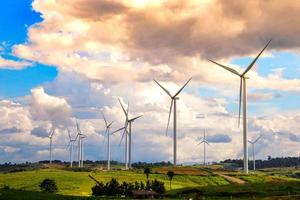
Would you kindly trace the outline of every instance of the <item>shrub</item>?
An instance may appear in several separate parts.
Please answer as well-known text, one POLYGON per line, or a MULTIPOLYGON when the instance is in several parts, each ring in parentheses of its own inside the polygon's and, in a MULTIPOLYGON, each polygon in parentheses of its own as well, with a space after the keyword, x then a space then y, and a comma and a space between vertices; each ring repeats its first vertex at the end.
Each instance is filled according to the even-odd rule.
POLYGON ((102 195, 115 196, 120 195, 131 196, 133 190, 143 190, 145 189, 154 191, 159 194, 163 194, 165 191, 164 183, 156 179, 153 181, 147 181, 146 185, 142 182, 128 183, 124 181, 122 184, 119 184, 117 180, 113 178, 109 182, 105 184, 96 180, 94 180, 97 184, 91 188, 92 190, 92 194, 95 196, 104 196, 102 195))
POLYGON ((152 180, 151 187, 151 189, 157 193, 159 194, 163 194, 164 193, 166 189, 165 190, 164 182, 158 181, 156 178, 153 182, 152 180))
POLYGON ((56 193, 58 190, 55 180, 49 179, 47 178, 43 180, 39 186, 42 191, 50 193, 56 193))
POLYGON ((120 194, 120 190, 118 181, 114 178, 112 178, 111 181, 106 184, 106 194, 110 196, 117 196, 115 195, 120 194))

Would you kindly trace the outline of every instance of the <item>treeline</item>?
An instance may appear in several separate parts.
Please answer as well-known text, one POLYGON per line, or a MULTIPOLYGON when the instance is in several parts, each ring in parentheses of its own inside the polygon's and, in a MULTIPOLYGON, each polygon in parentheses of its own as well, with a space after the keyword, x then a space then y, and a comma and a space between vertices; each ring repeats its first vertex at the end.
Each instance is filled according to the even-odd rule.
POLYGON ((137 162, 132 164, 132 167, 141 169, 148 168, 157 167, 168 166, 172 166, 173 164, 169 161, 167 162, 164 161, 160 162, 151 163, 143 162, 137 162))
MULTIPOLYGON (((255 161, 256 169, 270 168, 283 167, 300 167, 300 157, 279 157, 273 158, 269 156, 267 160, 257 160, 255 161)), ((219 162, 225 164, 231 164, 227 167, 240 168, 238 167, 243 167, 243 160, 241 159, 229 159, 219 162)), ((253 167, 253 161, 251 160, 249 160, 249 169, 252 169, 253 167)))

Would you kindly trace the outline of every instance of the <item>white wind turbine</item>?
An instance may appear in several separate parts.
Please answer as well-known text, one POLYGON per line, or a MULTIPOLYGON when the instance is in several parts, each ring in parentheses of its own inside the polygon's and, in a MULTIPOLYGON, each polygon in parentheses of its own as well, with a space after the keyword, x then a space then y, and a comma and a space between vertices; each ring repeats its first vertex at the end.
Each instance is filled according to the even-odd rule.
POLYGON ((255 143, 259 141, 258 140, 263 136, 261 134, 258 138, 253 141, 248 140, 248 142, 252 145, 252 149, 253 163, 253 169, 255 172, 255 143))
POLYGON ((203 137, 198 139, 199 143, 197 144, 199 145, 203 143, 203 149, 204 147, 203 152, 203 165, 206 165, 206 144, 209 145, 209 144, 206 138, 206 130, 204 129, 203 137))
POLYGON ((218 63, 212 60, 208 60, 219 66, 240 77, 240 85, 239 104, 239 114, 238 127, 240 124, 241 105, 241 101, 243 98, 243 140, 244 160, 243 167, 244 169, 244 173, 248 173, 248 156, 247 137, 247 94, 246 79, 250 78, 246 76, 247 72, 251 69, 259 57, 267 47, 270 43, 271 39, 250 64, 243 73, 240 73, 236 71, 236 70, 226 66, 218 63))
POLYGON ((168 94, 171 99, 171 103, 169 113, 167 126, 166 131, 166 135, 167 135, 170 119, 172 111, 173 104, 174 104, 173 117, 173 164, 176 165, 177 165, 177 129, 177 122, 176 113, 177 115, 176 108, 176 101, 180 98, 178 97, 177 97, 183 89, 190 81, 193 78, 190 78, 180 89, 176 94, 172 96, 170 92, 166 89, 158 82, 155 79, 154 81, 168 94))
POLYGON ((55 130, 52 124, 52 127, 49 133, 48 137, 50 141, 49 142, 49 154, 50 160, 49 158, 49 163, 52 164, 52 139, 55 132, 55 130))
POLYGON ((80 130, 78 122, 76 120, 76 125, 77 135, 75 141, 76 141, 78 137, 78 167, 81 168, 83 167, 83 154, 84 156, 83 149, 83 139, 88 138, 83 134, 82 134, 81 130, 80 130))
POLYGON ((105 131, 105 137, 107 137, 107 170, 110 170, 110 162, 111 158, 110 147, 110 135, 114 134, 115 133, 124 129, 124 127, 121 128, 112 132, 113 133, 110 133, 110 129, 113 122, 108 123, 103 113, 102 112, 103 119, 105 123, 106 130, 105 131))
POLYGON ((131 161, 132 139, 131 135, 132 133, 132 123, 137 119, 143 116, 141 115, 133 118, 129 118, 129 105, 128 103, 127 112, 125 109, 120 100, 121 99, 118 99, 124 113, 126 118, 124 127, 124 131, 122 135, 121 141, 120 143, 122 142, 124 135, 125 137, 125 169, 128 169, 128 164, 130 169, 131 167, 131 161), (128 137, 128 141, 127 143, 127 139, 128 137))
POLYGON ((72 169, 73 165, 73 156, 74 144, 76 140, 77 139, 72 139, 70 132, 69 128, 68 130, 67 128, 68 133, 69 141, 67 148, 69 148, 70 154, 70 166, 72 169))

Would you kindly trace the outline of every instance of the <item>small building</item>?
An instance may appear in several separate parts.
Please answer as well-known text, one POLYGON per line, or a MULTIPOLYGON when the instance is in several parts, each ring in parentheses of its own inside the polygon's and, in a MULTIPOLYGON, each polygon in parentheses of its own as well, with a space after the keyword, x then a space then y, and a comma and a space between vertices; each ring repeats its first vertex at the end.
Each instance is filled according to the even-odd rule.
POLYGON ((153 191, 147 190, 132 190, 132 195, 134 198, 141 199, 151 199, 158 195, 159 194, 153 191))

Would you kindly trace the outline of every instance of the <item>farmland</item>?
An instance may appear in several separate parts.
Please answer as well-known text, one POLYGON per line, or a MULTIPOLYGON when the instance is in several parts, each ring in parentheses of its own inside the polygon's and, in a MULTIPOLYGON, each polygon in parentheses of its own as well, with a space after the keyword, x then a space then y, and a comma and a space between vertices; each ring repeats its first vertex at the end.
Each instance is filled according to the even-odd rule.
MULTIPOLYGON (((165 195, 170 197, 189 196, 201 191, 208 197, 217 197, 219 198, 233 196, 239 196, 239 198, 250 196, 269 197, 267 196, 300 195, 300 179, 290 175, 299 171, 296 169, 273 169, 260 171, 246 175, 236 171, 225 171, 216 167, 205 168, 198 166, 193 166, 187 167, 159 167, 153 168, 149 178, 152 179, 157 179, 164 182, 167 190, 165 195), (175 174, 172 184, 172 189, 169 188, 169 180, 165 173, 169 170, 173 170, 175 174)), ((56 180, 58 187, 58 195, 49 195, 49 199, 53 198, 57 199, 61 198, 68 199, 68 196, 76 196, 80 199, 84 199, 91 196, 91 187, 96 183, 87 176, 91 175, 100 181, 107 182, 112 178, 116 178, 120 182, 124 181, 129 182, 141 181, 146 182, 146 177, 142 169, 131 170, 129 171, 118 170, 106 171, 102 170, 76 171, 67 170, 61 167, 52 168, 39 169, 10 173, 0 173, 0 188, 6 187, 9 190, 1 190, 0 199, 9 199, 12 195, 19 193, 23 198, 33 195, 38 199, 43 199, 43 195, 48 195, 40 192, 39 183, 45 178, 50 178, 56 180)))

